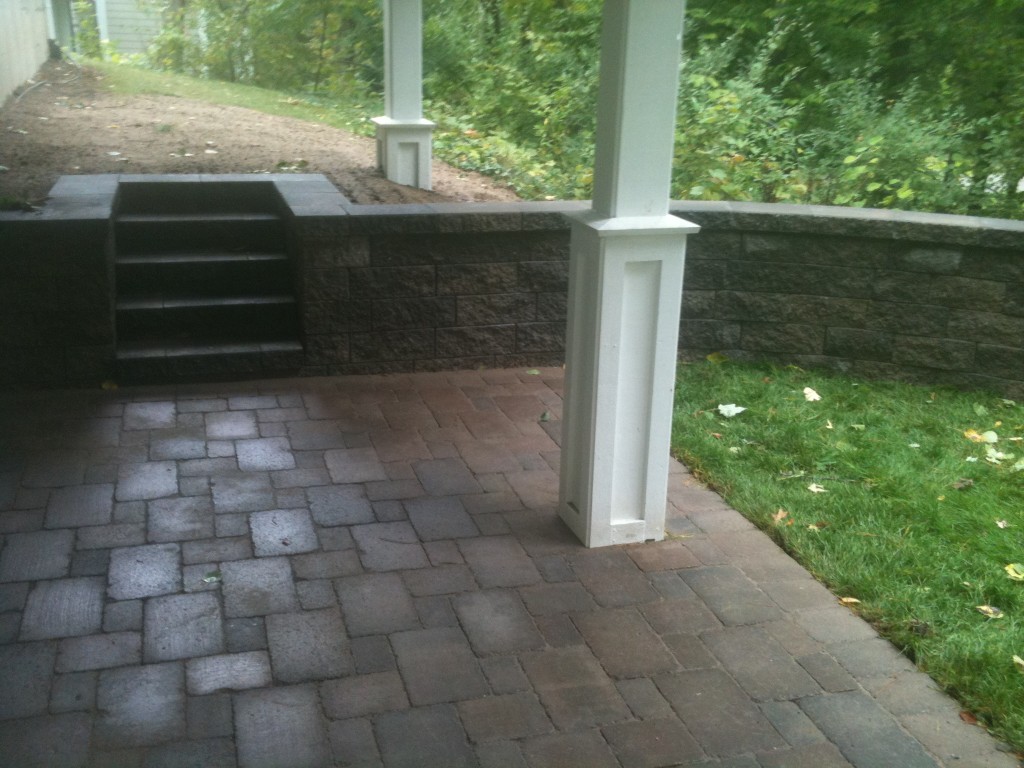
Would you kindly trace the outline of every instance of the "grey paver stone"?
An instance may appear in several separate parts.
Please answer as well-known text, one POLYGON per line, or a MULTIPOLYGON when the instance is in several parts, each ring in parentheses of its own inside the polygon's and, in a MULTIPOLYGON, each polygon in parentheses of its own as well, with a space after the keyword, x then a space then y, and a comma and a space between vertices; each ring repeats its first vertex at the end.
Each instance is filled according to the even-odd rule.
POLYGON ((492 656, 480 660, 481 667, 491 686, 492 692, 496 694, 508 694, 528 690, 530 686, 529 680, 526 676, 516 656, 492 656))
POLYGON ((346 720, 328 722, 328 734, 334 759, 341 765, 356 768, 382 768, 383 764, 380 758, 370 718, 355 718, 346 720))
POLYGON ((275 495, 269 477, 266 473, 251 473, 239 476, 213 477, 210 483, 216 514, 260 511, 273 509, 275 505, 275 495))
POLYGON ((98 675, 97 671, 85 671, 54 676, 50 696, 50 712, 59 713, 75 711, 93 711, 95 704, 98 675))
POLYGON ((22 479, 22 485, 31 488, 41 487, 48 488, 81 484, 84 479, 85 470, 88 464, 88 458, 85 451, 61 449, 38 453, 30 459, 26 465, 22 479))
POLYGON ((558 733, 530 738, 523 743, 523 751, 531 768, 619 768, 620 764, 600 732, 593 730, 571 733, 558 733))
POLYGON ((552 732, 553 727, 543 707, 533 693, 524 692, 488 697, 460 702, 458 708, 462 722, 471 741, 477 743, 524 738, 552 732))
POLYGON ((646 572, 653 572, 697 567, 701 565, 700 560, 678 541, 674 540, 667 540, 659 542, 650 542, 630 547, 626 551, 640 569, 646 572))
POLYGON ((682 577, 724 624, 729 625, 754 624, 781 618, 782 614, 776 604, 751 581, 737 569, 731 566, 713 566, 692 569, 682 572, 682 577))
POLYGON ((336 421, 326 420, 309 421, 303 420, 296 420, 286 425, 291 446, 296 450, 315 450, 342 449, 346 447, 344 436, 336 421))
POLYGON ((832 743, 839 748, 845 758, 855 765, 897 765, 903 768, 936 768, 936 762, 924 752, 920 744, 901 729, 891 715, 860 690, 802 698, 798 703, 803 710, 832 743))
POLYGON ((535 623, 549 645, 556 648, 560 648, 584 644, 583 638, 567 615, 546 616, 535 617, 535 623))
POLYGON ((973 768, 1019 768, 1019 762, 1009 747, 995 742, 985 730, 977 726, 965 723, 959 716, 959 707, 955 707, 953 711, 915 714, 900 718, 902 725, 928 749, 948 766, 963 766, 973 768))
POLYGON ((6 538, 6 542, 0 557, 0 582, 19 582, 58 578, 68 575, 71 562, 71 554, 75 536, 71 530, 56 530, 8 534, 6 538))
POLYGON ((141 630, 143 625, 143 604, 141 600, 109 602, 104 608, 103 621, 103 630, 107 632, 136 631, 141 630))
POLYGON ((765 581, 762 586, 763 590, 785 611, 795 611, 813 608, 822 608, 835 606, 836 597, 822 584, 811 578, 778 581, 765 581))
POLYGON ((539 695, 557 728, 562 731, 573 731, 622 721, 631 718, 630 710, 614 686, 609 681, 596 684, 583 684, 540 689, 539 695))
POLYGON ((615 685, 623 699, 637 718, 643 720, 665 719, 674 717, 674 711, 649 678, 636 678, 617 681, 615 685))
POLYGON ((119 467, 116 497, 117 501, 124 501, 154 499, 178 494, 178 482, 177 465, 172 461, 156 461, 133 464, 123 464, 119 467))
POLYGON ((174 402, 143 402, 139 403, 128 403, 124 410, 124 430, 134 430, 162 429, 174 427, 176 423, 176 407, 174 402))
POLYGON ((404 504, 409 519, 422 541, 438 540, 473 537, 479 534, 477 527, 457 497, 408 499, 404 504))
POLYGON ((145 761, 145 768, 180 768, 180 766, 201 766, 201 768, 237 768, 235 744, 228 738, 216 738, 197 741, 175 742, 160 745, 147 751, 145 761))
POLYGON ((350 649, 353 659, 356 673, 361 675, 392 670, 397 668, 396 662, 387 637, 383 635, 373 635, 353 638, 350 643, 350 649))
POLYGON ((316 690, 312 685, 300 685, 259 689, 237 693, 234 700, 237 754, 240 768, 279 768, 283 766, 307 766, 317 768, 331 765, 330 745, 316 690))
POLYGON ((206 413, 204 419, 207 438, 215 440, 230 440, 254 438, 259 438, 259 433, 255 414, 249 411, 235 411, 231 412, 216 412, 206 413))
POLYGON ((432 496, 452 496, 481 493, 482 489, 465 463, 461 458, 448 458, 413 462, 412 466, 421 484, 428 494, 432 496))
POLYGON ((846 760, 835 746, 826 742, 821 742, 816 744, 802 745, 792 749, 760 754, 758 762, 764 768, 851 768, 851 763, 846 760))
POLYGON ((160 499, 149 502, 148 517, 148 538, 154 542, 170 542, 208 538, 214 536, 213 506, 209 497, 197 496, 196 497, 160 499))
POLYGON ((144 657, 146 662, 167 661, 224 652, 224 642, 220 602, 213 593, 196 593, 183 595, 169 595, 149 600, 145 606, 144 633, 144 657))
POLYGON ((386 634, 419 627, 419 623, 415 606, 398 574, 384 573, 343 578, 336 581, 335 586, 342 608, 346 626, 351 636, 386 634))
POLYGON ((57 489, 50 493, 46 516, 46 528, 61 528, 109 524, 112 517, 114 488, 113 484, 101 484, 74 486, 57 489))
POLYGON ((402 676, 405 681, 410 701, 416 706, 474 698, 486 695, 489 691, 486 681, 463 633, 456 628, 436 628, 401 632, 392 635, 391 640, 402 676))
POLYGON ((186 684, 188 693, 192 695, 203 695, 230 690, 235 691, 272 685, 273 681, 269 656, 266 651, 249 651, 247 652, 193 658, 186 662, 186 684))
POLYGON ((100 631, 102 623, 104 586, 102 577, 78 578, 39 582, 29 595, 22 619, 20 637, 22 641, 87 635, 100 631))
POLYGON ((237 458, 240 469, 245 472, 251 472, 269 470, 284 470, 296 468, 295 461, 287 439, 283 437, 266 437, 258 439, 237 440, 235 445, 237 458))
POLYGON ((611 551, 588 550, 571 558, 570 562, 575 573, 586 588, 599 604, 606 607, 617 607, 648 602, 659 599, 659 595, 633 561, 623 550, 611 551))
POLYGON ((304 610, 310 610, 333 607, 337 605, 337 597, 332 584, 329 580, 324 579, 320 580, 305 580, 296 582, 296 589, 300 604, 304 610))
POLYGON ((433 627, 454 627, 459 625, 458 619, 451 605, 450 599, 446 596, 432 596, 428 597, 415 598, 414 602, 421 625, 426 628, 433 627))
POLYGON ((430 564, 413 527, 408 522, 394 522, 355 526, 352 531, 363 566, 369 571, 386 571, 421 568, 430 564))
MULTIPOLYGON (((828 647, 829 652, 850 674, 870 684, 870 679, 875 678, 891 679, 901 674, 916 671, 914 664, 885 639, 878 637, 871 637, 864 639, 853 639, 849 642, 831 643, 828 647)), ((860 618, 855 620, 863 623, 860 618)))
POLYGON ((136 523, 117 523, 109 525, 80 528, 77 533, 77 546, 78 550, 93 549, 101 549, 139 545, 144 544, 146 540, 146 529, 142 522, 136 523))
POLYGON ((94 724, 94 739, 99 747, 114 748, 145 746, 179 738, 185 733, 185 701, 183 668, 178 662, 112 669, 101 672, 97 692, 97 706, 100 713, 94 724))
POLYGON ((294 574, 299 579, 329 579, 359 574, 363 571, 357 554, 354 550, 330 551, 297 555, 290 558, 294 574))
POLYGON ((71 576, 90 576, 105 575, 109 568, 110 551, 103 549, 95 550, 84 550, 76 551, 72 556, 70 571, 71 576))
POLYGON ((662 597, 669 600, 688 599, 696 599, 695 593, 680 577, 677 572, 667 571, 651 572, 648 576, 650 582, 662 597))
POLYGON ((514 741, 494 741, 476 745, 476 752, 479 768, 528 768, 519 743, 514 741))
POLYGON ((594 611, 597 607, 589 593, 578 582, 558 582, 556 583, 546 583, 522 587, 519 592, 529 612, 535 616, 548 616, 566 613, 576 613, 594 611))
POLYGON ((693 599, 668 599, 639 606, 641 613, 654 630, 661 635, 686 633, 695 634, 720 628, 722 624, 712 611, 700 600, 694 597, 693 599))
POLYGON ((207 456, 206 442, 203 429, 199 427, 189 427, 174 430, 170 429, 164 431, 151 439, 149 459, 156 460, 202 459, 207 456))
POLYGON ((325 681, 320 688, 325 714, 331 719, 345 719, 406 709, 410 706, 400 675, 395 671, 386 671, 325 681))
POLYGON ((421 768, 429 765, 450 768, 474 768, 475 756, 466 739, 466 735, 454 707, 449 705, 437 705, 396 712, 386 713, 376 718, 375 728, 383 759, 387 768, 421 768))
POLYGON ((182 542, 182 560, 187 565, 251 559, 253 555, 251 541, 249 535, 226 537, 182 542))
POLYGON ((274 674, 277 679, 287 683, 326 679, 352 673, 352 665, 345 627, 338 608, 270 615, 266 619, 267 637, 274 674))
POLYGON ((110 564, 108 593, 113 599, 122 600, 162 595, 179 591, 181 587, 181 555, 180 548, 177 544, 166 543, 134 547, 118 548, 112 551, 110 564))
POLYGON ((56 670, 60 673, 94 670, 142 663, 141 638, 139 632, 112 632, 65 639, 60 642, 56 670))
POLYGON ((794 701, 767 701, 760 704, 761 710, 779 733, 791 746, 801 746, 818 743, 825 741, 825 736, 800 708, 794 701))
POLYGON ((287 558, 279 557, 226 562, 221 565, 223 579, 222 592, 224 596, 225 613, 229 618, 255 616, 294 611, 300 608, 289 564, 287 558))
POLYGON ((818 683, 826 692, 836 692, 853 690, 858 687, 857 681, 829 654, 821 652, 800 656, 796 660, 818 683))
POLYGON ((0 645, 0 715, 0 719, 18 718, 42 714, 46 712, 57 647, 51 643, 21 643, 0 645))
POLYGON ((249 518, 255 552, 258 557, 295 554, 319 549, 319 544, 308 510, 276 510, 252 513, 249 518))
POLYGON ((794 615, 796 622, 814 639, 824 643, 842 643, 877 638, 877 633, 865 622, 846 608, 841 606, 802 611, 794 615))
POLYGON ((656 768, 681 764, 704 756, 701 748, 677 718, 639 722, 626 722, 605 726, 601 731, 622 764, 631 768, 656 768))
POLYGON ((310 511, 317 525, 332 526, 366 524, 376 522, 373 509, 362 488, 357 485, 343 485, 333 486, 329 485, 322 487, 313 487, 306 490, 310 511))
POLYGON ((732 757, 748 752, 756 752, 783 748, 787 745, 764 715, 735 682, 721 669, 685 671, 671 675, 658 676, 655 680, 656 685, 673 707, 679 717, 707 753, 718 757, 732 757))
POLYGON ((388 480, 387 474, 375 451, 371 448, 348 448, 328 450, 324 452, 324 460, 333 482, 337 484, 362 483, 388 480))
POLYGON ((662 640, 671 651, 683 669, 707 669, 719 666, 717 660, 711 653, 697 635, 686 634, 662 635, 662 640))
POLYGON ((582 614, 574 617, 574 621, 586 641, 609 674, 616 678, 645 677, 677 669, 677 662, 672 654, 635 609, 625 608, 582 614))
POLYGON ((14 583, 0 585, 0 612, 15 611, 19 611, 24 608, 27 598, 30 585, 26 582, 14 583))
POLYGON ((55 765, 64 768, 85 768, 89 760, 90 718, 86 713, 67 713, 0 723, 0 742, 3 746, 4 764, 21 768, 50 768, 55 765))
POLYGON ((476 584, 470 571, 465 565, 443 565, 430 568, 416 570, 404 571, 401 575, 411 594, 416 597, 459 593, 476 589, 476 584))
POLYGON ((481 592, 471 592, 459 595, 453 599, 454 607, 475 651, 479 654, 502 653, 535 649, 544 647, 545 643, 517 594, 510 590, 489 590, 481 592))
POLYGON ((192 739, 205 739, 229 736, 233 736, 234 730, 232 704, 232 696, 227 693, 188 697, 186 703, 187 736, 192 739))
POLYGON ((459 547, 480 585, 485 588, 521 586, 536 583, 542 580, 540 575, 532 561, 515 538, 511 536, 494 536, 459 540, 459 547))
POLYGON ((701 639, 705 645, 740 685, 756 700, 781 699, 788 700, 821 693, 820 687, 778 642, 760 627, 741 626, 703 633, 701 639))
POLYGON ((268 647, 266 638, 265 623, 264 618, 252 617, 229 619, 225 621, 225 634, 227 645, 227 650, 232 653, 237 653, 254 650, 264 650, 268 647))

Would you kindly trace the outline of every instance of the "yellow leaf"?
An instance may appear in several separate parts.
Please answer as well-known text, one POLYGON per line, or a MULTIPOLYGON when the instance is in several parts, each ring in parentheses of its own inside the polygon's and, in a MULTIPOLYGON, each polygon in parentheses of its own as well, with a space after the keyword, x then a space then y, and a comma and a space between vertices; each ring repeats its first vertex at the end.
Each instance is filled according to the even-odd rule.
POLYGON ((710 362, 714 364, 720 364, 726 362, 729 358, 724 354, 720 352, 714 352, 706 356, 706 359, 710 362))
POLYGON ((988 605, 980 605, 975 608, 985 616, 992 619, 998 619, 1004 617, 1004 612, 1000 609, 994 606, 988 605))
POLYGON ((807 488, 810 492, 815 493, 823 493, 827 492, 827 489, 820 485, 816 483, 811 483, 807 488))
POLYGON ((115 390, 119 387, 116 382, 111 380, 103 381, 100 387, 104 390, 115 390))
POLYGON ((789 514, 785 509, 779 508, 777 512, 773 514, 772 518, 774 523, 778 525, 782 524, 784 520, 789 514))
POLYGON ((1004 569, 1010 579, 1019 582, 1024 581, 1024 565, 1017 563, 1012 563, 1005 566, 1004 569))
POLYGON ((862 602, 858 599, 853 597, 840 597, 839 600, 840 603, 846 605, 852 605, 859 604, 862 602))
POLYGON ((803 392, 805 398, 808 402, 819 401, 821 400, 821 397, 815 390, 810 387, 804 387, 803 392))
POLYGON ((1024 673, 1024 659, 1017 655, 1013 655, 1013 662, 1015 666, 1020 672, 1024 673))

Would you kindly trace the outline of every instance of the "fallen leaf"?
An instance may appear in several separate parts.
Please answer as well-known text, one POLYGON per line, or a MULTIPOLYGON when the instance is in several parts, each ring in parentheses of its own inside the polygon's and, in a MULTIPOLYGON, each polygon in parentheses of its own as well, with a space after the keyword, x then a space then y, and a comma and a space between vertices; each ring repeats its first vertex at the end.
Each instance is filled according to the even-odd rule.
POLYGON ((109 156, 116 157, 121 155, 121 153, 117 151, 108 151, 106 154, 109 156))
POLYGON ((116 382, 112 380, 106 380, 101 383, 101 389, 110 391, 111 390, 115 390, 119 387, 116 382))
POLYGON ((828 527, 830 523, 823 521, 818 521, 818 522, 808 525, 808 530, 820 531, 828 527))
POLYGON ((828 490, 816 483, 811 483, 807 488, 810 492, 815 493, 824 493, 828 490))
POLYGON ((1000 609, 994 606, 988 605, 979 605, 975 608, 986 617, 992 619, 1002 618, 1004 616, 1004 612, 1000 609))
POLYGON ((1013 662, 1018 671, 1024 673, 1024 659, 1019 656, 1015 654, 1013 657, 1013 662))
POLYGON ((806 472, 803 470, 795 470, 793 471, 784 471, 779 473, 779 479, 783 480, 799 478, 805 476, 806 472))
POLYGON ((966 723, 973 725, 978 725, 978 720, 974 715, 967 711, 961 711, 959 714, 960 719, 966 723))
POLYGON ((746 410, 746 408, 735 404, 719 404, 717 408, 721 415, 727 418, 733 417, 746 410))
POLYGON ((969 429, 964 431, 964 436, 970 441, 978 443, 986 443, 990 444, 998 442, 998 434, 991 430, 981 433, 974 429, 969 429))
POLYGON ((550 411, 545 410, 541 415, 539 420, 542 422, 549 422, 552 417, 550 411))
POLYGON ((206 573, 202 580, 205 583, 216 583, 222 581, 222 573, 219 569, 206 573))
POLYGON ((729 452, 732 454, 739 454, 741 450, 739 447, 734 446, 729 448, 729 452))
POLYGON ((995 520, 996 524, 998 528, 1003 529, 1009 527, 1009 523, 1005 520, 995 520))
POLYGON ((713 364, 721 364, 725 362, 729 359, 726 355, 720 352, 714 352, 707 355, 706 358, 707 361, 713 364))
POLYGON ((772 519, 775 524, 778 525, 782 524, 789 513, 785 510, 781 508, 776 511, 777 512, 773 514, 772 519))
POLYGON ((974 456, 970 456, 965 459, 966 462, 973 463, 978 461, 978 457, 974 456))
POLYGON ((1024 565, 1017 563, 1012 563, 1005 566, 1004 569, 1011 580, 1020 582, 1024 581, 1024 565))
POLYGON ((720 433, 713 432, 712 434, 711 432, 711 436, 716 439, 722 439, 723 435, 720 433))
POLYGON ((827 420, 826 423, 826 429, 830 429, 830 430, 834 428, 832 423, 831 420, 827 420))
POLYGON ((919 448, 921 447, 919 443, 910 443, 909 442, 908 447, 915 449, 919 448))
POLYGON ((840 603, 846 605, 852 605, 859 604, 862 602, 858 599, 853 597, 840 597, 839 600, 840 603))
POLYGON ((975 403, 973 406, 974 413, 980 417, 986 416, 989 412, 987 408, 981 404, 975 403))
POLYGON ((953 489, 962 490, 972 487, 974 484, 974 479, 961 477, 952 484, 953 489))
POLYGON ((815 390, 810 387, 806 387, 802 390, 806 400, 810 402, 816 401, 820 401, 821 397, 815 390))
POLYGON ((525 373, 529 375, 539 375, 540 373, 539 369, 534 368, 532 369, 528 369, 525 373))
POLYGON ((866 425, 862 424, 852 424, 851 423, 850 428, 857 431, 863 431, 866 429, 866 425))

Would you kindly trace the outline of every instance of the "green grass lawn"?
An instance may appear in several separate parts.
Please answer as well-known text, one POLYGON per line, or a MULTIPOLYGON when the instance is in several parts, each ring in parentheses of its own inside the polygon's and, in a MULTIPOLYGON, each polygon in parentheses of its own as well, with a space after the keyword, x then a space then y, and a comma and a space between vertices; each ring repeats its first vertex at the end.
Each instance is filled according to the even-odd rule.
POLYGON ((796 368, 709 361, 679 366, 673 429, 673 452, 738 510, 768 533, 839 596, 861 601, 851 605, 995 732, 1017 748, 1024 748, 1024 678, 1013 657, 1024 657, 1024 582, 1012 580, 1004 566, 1024 562, 1024 406, 988 393, 955 391, 889 382, 872 382, 796 368), (747 409, 727 418, 717 406, 732 404, 747 409), (1002 612, 1001 618, 988 618, 977 607, 994 606, 1002 612))

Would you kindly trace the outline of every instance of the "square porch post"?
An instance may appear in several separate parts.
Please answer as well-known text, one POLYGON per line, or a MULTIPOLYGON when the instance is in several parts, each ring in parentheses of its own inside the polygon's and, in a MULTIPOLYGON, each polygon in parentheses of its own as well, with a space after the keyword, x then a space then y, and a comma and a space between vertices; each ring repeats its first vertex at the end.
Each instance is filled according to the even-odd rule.
POLYGON ((587 547, 594 547, 664 538, 670 436, 686 236, 699 227, 668 214, 684 0, 608 0, 604 2, 593 207, 572 220, 566 378, 560 486, 559 514, 587 547))
POLYGON ((388 179, 397 183, 428 190, 432 188, 431 174, 432 130, 436 124, 422 117, 422 15, 421 0, 383 0, 385 47, 385 116, 373 118, 376 128, 378 166, 388 179))

